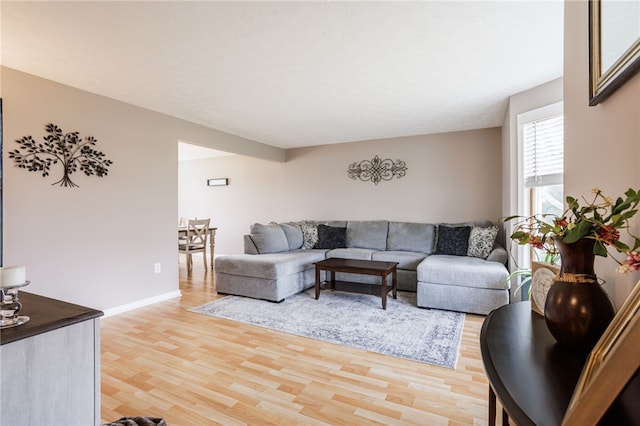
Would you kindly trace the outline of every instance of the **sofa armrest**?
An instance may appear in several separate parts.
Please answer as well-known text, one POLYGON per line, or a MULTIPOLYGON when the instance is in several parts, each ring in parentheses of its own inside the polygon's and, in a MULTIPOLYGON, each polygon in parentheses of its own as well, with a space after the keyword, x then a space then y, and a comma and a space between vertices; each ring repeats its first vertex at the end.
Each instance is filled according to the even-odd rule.
POLYGON ((493 249, 492 251, 486 259, 487 261, 491 261, 498 262, 502 264, 506 265, 508 260, 508 254, 505 248, 497 244, 495 244, 493 249))
POLYGON ((255 244, 248 234, 244 234, 244 253, 247 254, 259 254, 258 250, 255 244))

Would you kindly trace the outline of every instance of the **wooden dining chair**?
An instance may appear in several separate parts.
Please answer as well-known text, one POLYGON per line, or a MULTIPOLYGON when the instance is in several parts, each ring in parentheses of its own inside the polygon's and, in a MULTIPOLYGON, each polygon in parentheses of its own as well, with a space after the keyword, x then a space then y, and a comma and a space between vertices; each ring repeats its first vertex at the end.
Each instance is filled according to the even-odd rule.
POLYGON ((194 253, 203 252, 204 267, 207 271, 207 259, 206 255, 207 247, 207 238, 209 231, 210 219, 202 219, 198 220, 190 219, 187 225, 187 235, 186 240, 179 240, 178 245, 179 253, 184 253, 186 257, 188 273, 191 273, 193 265, 192 254, 194 253))
MULTIPOLYGON (((185 233, 179 232, 178 237, 178 244, 182 244, 186 243, 187 235, 186 231, 188 224, 188 219, 184 218, 185 217, 180 217, 178 223, 178 227, 179 231, 184 229, 185 233)), ((197 220, 197 217, 193 218, 197 220)))

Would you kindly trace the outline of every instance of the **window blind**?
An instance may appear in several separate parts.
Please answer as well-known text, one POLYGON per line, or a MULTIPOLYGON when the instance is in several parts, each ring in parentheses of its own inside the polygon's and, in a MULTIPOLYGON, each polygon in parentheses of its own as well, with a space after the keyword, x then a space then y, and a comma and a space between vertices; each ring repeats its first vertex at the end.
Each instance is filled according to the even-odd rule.
POLYGON ((543 186, 557 184, 562 184, 564 141, 564 119, 563 114, 526 123, 523 125, 524 167, 525 187, 543 186))

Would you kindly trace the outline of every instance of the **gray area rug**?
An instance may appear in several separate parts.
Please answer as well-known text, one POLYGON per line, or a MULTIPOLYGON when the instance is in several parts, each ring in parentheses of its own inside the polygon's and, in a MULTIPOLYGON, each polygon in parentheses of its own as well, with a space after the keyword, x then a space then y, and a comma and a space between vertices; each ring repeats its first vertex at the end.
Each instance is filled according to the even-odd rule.
POLYGON ((351 347, 454 369, 457 361, 465 314, 455 312, 418 308, 416 304, 416 293, 398 291, 398 299, 387 298, 387 311, 381 308, 380 297, 335 291, 323 291, 319 299, 315 300, 314 288, 290 297, 278 303, 230 295, 189 310, 198 313, 238 321, 292 334, 351 347))

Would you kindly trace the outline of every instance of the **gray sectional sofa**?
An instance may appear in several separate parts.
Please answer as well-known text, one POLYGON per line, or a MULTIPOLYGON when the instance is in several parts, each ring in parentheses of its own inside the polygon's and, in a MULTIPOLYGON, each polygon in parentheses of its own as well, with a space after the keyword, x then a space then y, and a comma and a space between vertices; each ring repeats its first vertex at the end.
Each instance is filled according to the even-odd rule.
MULTIPOLYGON (((505 287, 507 251, 496 242, 498 231, 497 225, 487 222, 456 224, 436 224, 384 221, 306 221, 252 225, 250 233, 244 236, 245 254, 220 256, 215 259, 215 283, 218 293, 231 294, 279 302, 285 298, 315 285, 315 262, 331 257, 398 262, 398 290, 417 292, 418 307, 484 314, 509 302, 509 288, 505 287)), ((379 285, 379 277, 338 273, 335 279, 379 285)))

